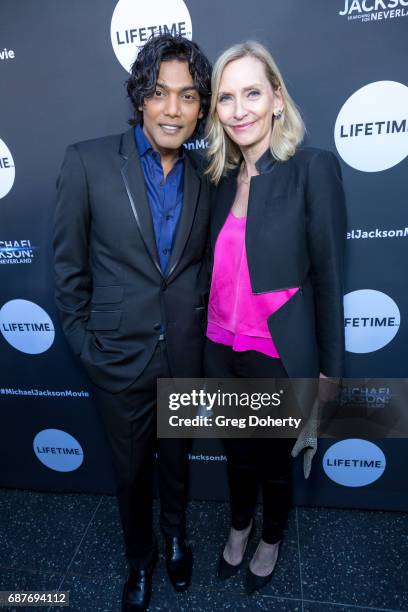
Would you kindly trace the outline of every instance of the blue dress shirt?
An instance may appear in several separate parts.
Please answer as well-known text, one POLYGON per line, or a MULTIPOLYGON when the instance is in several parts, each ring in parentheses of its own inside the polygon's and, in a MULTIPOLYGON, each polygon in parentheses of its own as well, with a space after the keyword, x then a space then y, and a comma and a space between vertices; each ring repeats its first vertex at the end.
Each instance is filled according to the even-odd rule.
POLYGON ((179 157, 165 179, 159 153, 155 151, 145 135, 141 126, 137 125, 135 129, 135 137, 137 149, 139 153, 141 165, 143 171, 148 199, 151 211, 157 247, 161 268, 164 273, 167 268, 174 242, 175 234, 183 203, 184 157, 184 151, 179 157))

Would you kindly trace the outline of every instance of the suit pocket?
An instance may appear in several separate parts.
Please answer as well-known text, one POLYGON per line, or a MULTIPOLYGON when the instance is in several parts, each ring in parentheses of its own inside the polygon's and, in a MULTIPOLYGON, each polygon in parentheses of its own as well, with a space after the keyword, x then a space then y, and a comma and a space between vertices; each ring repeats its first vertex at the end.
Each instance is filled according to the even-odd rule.
POLYGON ((93 304, 111 304, 118 303, 122 302, 124 290, 122 286, 94 286, 91 302, 93 304))
POLYGON ((90 316, 87 322, 86 327, 87 330, 103 331, 106 330, 114 330, 118 329, 121 320, 122 312, 121 310, 112 310, 110 311, 91 311, 90 316))

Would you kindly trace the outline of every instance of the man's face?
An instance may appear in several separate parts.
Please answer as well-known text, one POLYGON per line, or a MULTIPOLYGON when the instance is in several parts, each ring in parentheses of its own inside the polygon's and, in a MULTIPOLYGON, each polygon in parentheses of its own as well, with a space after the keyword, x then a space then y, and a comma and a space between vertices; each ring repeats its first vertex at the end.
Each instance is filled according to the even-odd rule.
POLYGON ((183 143, 189 139, 196 128, 197 120, 201 118, 199 94, 195 88, 192 77, 189 71, 188 63, 183 61, 172 60, 161 63, 154 93, 150 98, 145 99, 144 104, 139 109, 143 114, 143 131, 155 150, 164 155, 179 149, 183 143))

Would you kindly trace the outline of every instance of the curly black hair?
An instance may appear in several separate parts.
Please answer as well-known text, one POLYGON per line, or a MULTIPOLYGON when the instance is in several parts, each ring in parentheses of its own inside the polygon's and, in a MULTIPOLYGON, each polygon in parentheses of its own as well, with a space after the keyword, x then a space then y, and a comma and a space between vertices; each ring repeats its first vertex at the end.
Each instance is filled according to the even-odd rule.
POLYGON ((207 117, 210 105, 211 89, 211 64, 197 44, 180 35, 164 34, 150 37, 139 53, 131 68, 131 77, 126 81, 127 92, 134 109, 134 117, 128 121, 132 126, 143 122, 142 112, 138 108, 143 105, 145 99, 151 97, 154 93, 161 62, 175 60, 187 62, 196 89, 200 97, 200 109, 203 116, 199 123, 207 117))

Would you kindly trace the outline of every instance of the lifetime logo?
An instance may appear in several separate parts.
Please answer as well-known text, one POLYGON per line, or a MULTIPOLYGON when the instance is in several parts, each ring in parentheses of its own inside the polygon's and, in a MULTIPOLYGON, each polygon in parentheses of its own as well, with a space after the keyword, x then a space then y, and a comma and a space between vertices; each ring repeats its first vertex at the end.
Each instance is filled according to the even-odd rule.
POLYGON ((48 468, 54 470, 61 472, 68 472, 76 470, 82 465, 84 458, 84 453, 80 443, 71 435, 63 430, 51 429, 39 431, 33 441, 33 450, 40 462, 48 468))
POLYGON ((345 439, 334 444, 328 448, 324 455, 322 464, 324 471, 329 478, 336 483, 343 486, 354 487, 359 487, 366 486, 374 482, 380 478, 384 472, 386 467, 386 459, 382 449, 373 443, 363 439, 345 439))
POLYGON ((118 45, 128 44, 132 44, 139 40, 142 44, 148 40, 150 36, 156 36, 164 34, 170 34, 174 36, 178 35, 185 36, 186 34, 186 22, 182 22, 174 23, 170 25, 165 24, 161 25, 154 25, 129 29, 122 32, 116 31, 116 39, 118 45))
POLYGON ((72 448, 50 447, 41 447, 37 446, 36 449, 37 453, 42 454, 49 454, 78 455, 82 455, 82 449, 78 448, 72 448))
POLYGON ((391 316, 392 317, 345 317, 344 322, 345 328, 350 326, 355 327, 388 327, 399 326, 399 322, 396 322, 396 318, 391 316))
POLYGON ((190 15, 187 7, 183 0, 152 0, 148 2, 141 0, 118 0, 112 15, 110 31, 111 42, 115 55, 125 70, 130 71, 137 55, 140 50, 150 37, 163 34, 180 35, 192 39, 192 27, 190 15))
POLYGON ((346 467, 357 468, 355 467, 364 468, 380 468, 385 467, 383 461, 379 460, 369 459, 351 459, 337 458, 331 459, 329 458, 325 460, 328 467, 346 467))
POLYGON ((0 157, 0 169, 8 169, 13 167, 13 163, 11 159, 7 157, 0 157))
POLYGON ((3 60, 15 59, 15 54, 14 50, 5 48, 4 49, 0 51, 0 60, 5 61, 3 60))
POLYGON ((13 158, 10 150, 4 141, 0 139, 0 198, 2 198, 8 194, 12 187, 14 183, 15 177, 15 167, 13 158))
POLYGON ((407 136, 408 128, 407 114, 408 102, 408 87, 404 84, 393 81, 379 81, 371 83, 360 88, 348 98, 339 111, 334 128, 334 136, 337 149, 339 154, 346 163, 357 170, 368 172, 376 172, 386 170, 401 162, 408 154, 408 140, 407 136))
POLYGON ((380 121, 372 122, 351 124, 347 126, 341 124, 340 131, 340 138, 349 138, 361 136, 366 136, 386 134, 394 134, 408 131, 407 128, 407 122, 405 118, 399 124, 397 120, 380 121))
POLYGON ((47 312, 35 303, 24 299, 13 299, 3 305, 0 310, 0 331, 6 341, 17 350, 30 354, 38 354, 44 352, 50 348, 54 342, 55 334, 53 323, 47 312))
POLYGON ((41 323, 31 323, 33 322, 25 323, 20 322, 16 323, 2 323, 2 330, 7 332, 14 331, 18 331, 23 332, 25 331, 30 332, 34 331, 43 332, 50 332, 54 331, 53 327, 49 322, 41 323))
POLYGON ((369 353, 385 347, 397 335, 401 320, 401 316, 398 306, 390 296, 380 291, 368 289, 360 289, 349 293, 344 296, 344 310, 345 344, 347 352, 360 353, 369 353))

